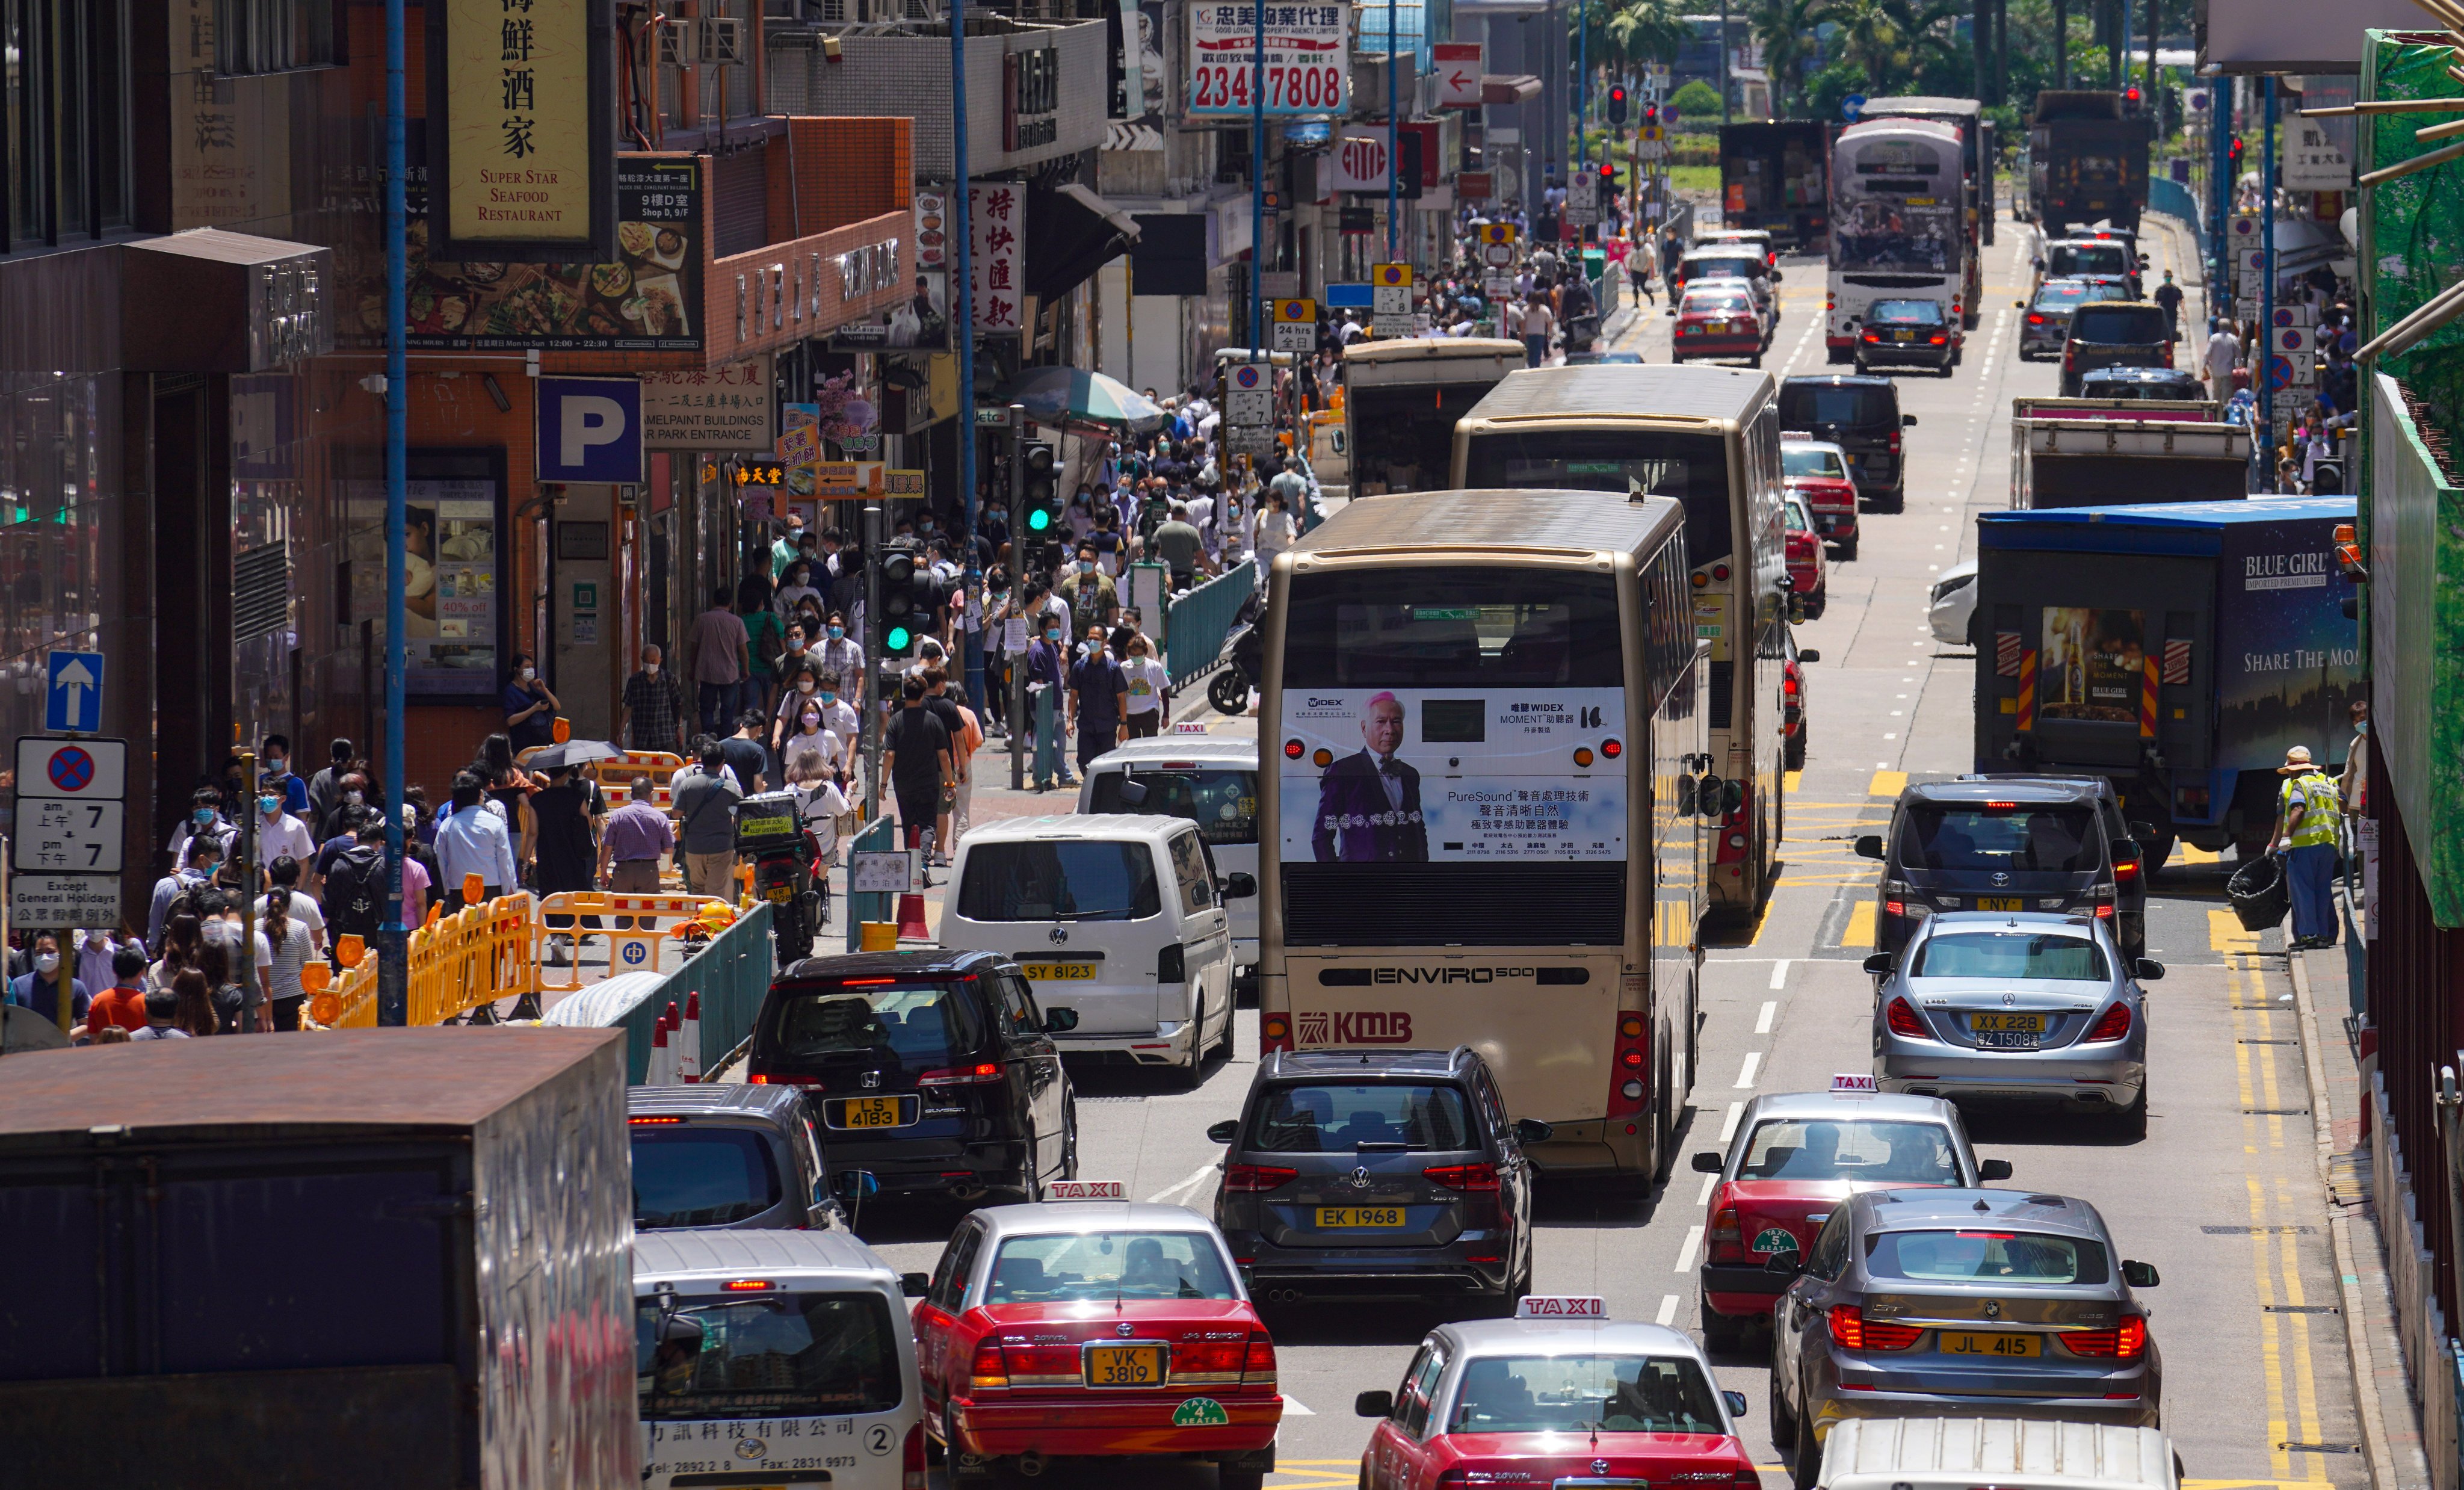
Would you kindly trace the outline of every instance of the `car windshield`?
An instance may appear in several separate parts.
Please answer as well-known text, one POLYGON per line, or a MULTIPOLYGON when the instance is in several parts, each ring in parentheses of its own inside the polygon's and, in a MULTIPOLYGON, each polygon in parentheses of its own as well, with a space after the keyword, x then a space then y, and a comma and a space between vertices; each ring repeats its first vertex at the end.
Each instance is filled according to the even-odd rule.
POLYGON ((1687 315, 1746 315, 1749 309, 1748 299, 1742 294, 1721 294, 1687 296, 1683 302, 1681 312, 1687 315))
POLYGON ((2072 283, 2047 284, 2040 289, 2035 300, 2035 309, 2062 309, 2077 305, 2088 297, 2089 286, 2074 282, 2072 283))
POLYGON ((702 1302, 687 1299, 671 1314, 650 1300, 637 1304, 636 1369, 640 1415, 646 1419, 778 1418, 877 1413, 898 1407, 904 1391, 888 1300, 875 1292, 804 1293, 765 1291, 757 1296, 702 1302))
POLYGON ((1956 1156, 1947 1129, 1938 1124, 1862 1120, 1774 1119, 1759 1123, 1750 1134, 1736 1177, 1741 1180, 1870 1181, 1914 1184, 1956 1184, 1960 1178, 1956 1156))
MULTIPOLYGON (((1432 566, 1397 567, 1355 574, 1297 574, 1290 586, 1291 622, 1286 628, 1285 686, 1288 689, 1456 689, 1470 696, 1483 688, 1619 687, 1622 660, 1617 646, 1593 645, 1618 632, 1615 581, 1606 575, 1566 577, 1553 570, 1432 566)), ((1631 466, 1687 489, 1686 460, 1680 458, 1631 461, 1631 466)), ((1476 471, 1473 486, 1584 487, 1594 482, 1543 475, 1533 480, 1482 480, 1476 471)), ((1548 439, 1560 465, 1578 465, 1580 435, 1548 439)), ((1424 710, 1417 725, 1424 740, 1436 725, 1424 710)))
POLYGON ((2197 383, 2136 377, 2101 377, 2092 374, 2082 380, 2084 396, 2123 400, 2196 400, 2205 397, 2197 383))
POLYGON ((1689 260, 1686 264, 1687 278, 1721 277, 1749 278, 1767 271, 1767 265, 1759 253, 1741 256, 1722 256, 1689 260))
POLYGON ((1283 1153, 1348 1153, 1364 1150, 1455 1151, 1479 1148, 1463 1090, 1450 1085, 1405 1083, 1343 1085, 1311 1083, 1271 1085, 1262 1095, 1251 1125, 1249 1148, 1283 1153))
POLYGON ((1783 471, 1785 476, 1847 479, 1847 473, 1839 450, 1824 447, 1784 444, 1782 448, 1783 471))
POLYGON ((2161 342, 2167 340, 2164 316, 2160 309, 2150 306, 2129 305, 2094 305, 2080 308, 2073 317, 2071 334, 2077 341, 2104 344, 2161 342))
POLYGON ((2105 1248, 2095 1239, 1991 1229, 1886 1232, 1867 1237, 1866 1270, 1874 1276, 1922 1282, 2102 1285, 2108 1279, 2105 1248))
POLYGON ((1012 1238, 1001 1243, 984 1297, 986 1304, 1134 1298, 1232 1301, 1238 1296, 1211 1234, 1183 1232, 1108 1231, 1089 1233, 1012 1238))
POLYGON ((985 1044, 985 1036, 977 1011, 978 984, 936 983, 895 977, 850 980, 835 987, 807 989, 791 986, 781 991, 776 1042, 781 1056, 792 1061, 847 1056, 890 1057, 907 1070, 948 1067, 985 1044))
POLYGON ((2087 807, 1994 805, 1977 806, 1918 803, 1907 809, 1900 834, 1898 860, 1911 867, 1928 871, 2090 872, 2101 867, 2102 856, 2093 811, 2087 807))
POLYGON ((1107 814, 1139 813, 1171 815, 1194 822, 1208 844, 1220 846, 1255 844, 1258 841, 1258 778, 1255 770, 1168 764, 1160 767, 1135 766, 1133 779, 1146 789, 1140 802, 1132 806, 1123 800, 1123 781, 1132 778, 1122 770, 1107 770, 1095 776, 1091 811, 1107 814))
POLYGON ((1700 1366, 1690 1358, 1632 1355, 1571 1354, 1475 1358, 1465 1364, 1447 1431, 1463 1434, 1620 1432, 1697 1434, 1721 1434, 1727 1432, 1711 1388, 1700 1366))
POLYGON ((769 1143, 762 1134, 743 1128, 677 1122, 673 1125, 642 1123, 629 1127, 634 1224, 638 1230, 727 1225, 761 1214, 779 1203, 782 1192, 769 1143))
POLYGON ((2120 244, 2098 243, 2078 245, 2057 244, 2047 249, 2047 269, 2050 274, 2073 274, 2083 273, 2127 274, 2128 268, 2124 251, 2120 244))
POLYGON ((1812 532, 1816 526, 1809 508, 1800 497, 1789 497, 1785 503, 1789 528, 1795 531, 1812 532))
POLYGON ((1935 302, 1927 300, 1887 300, 1876 302, 1867 316, 1868 323, 1877 322, 1939 325, 1945 320, 1941 307, 1935 302))
POLYGON ((1895 395, 1891 388, 1854 384, 1814 383, 1783 385, 1780 403, 1782 427, 1808 428, 1824 426, 1897 425, 1899 415, 1895 395))
POLYGON ((2090 939, 2074 934, 2009 931, 1939 932, 1923 941, 1908 975, 2028 980, 2103 981, 2110 977, 2102 949, 2090 939))
POLYGON ((971 921, 1119 921, 1151 919, 1161 911, 1160 892, 1149 846, 1142 841, 1064 840, 984 843, 970 848, 958 894, 958 916, 971 921))

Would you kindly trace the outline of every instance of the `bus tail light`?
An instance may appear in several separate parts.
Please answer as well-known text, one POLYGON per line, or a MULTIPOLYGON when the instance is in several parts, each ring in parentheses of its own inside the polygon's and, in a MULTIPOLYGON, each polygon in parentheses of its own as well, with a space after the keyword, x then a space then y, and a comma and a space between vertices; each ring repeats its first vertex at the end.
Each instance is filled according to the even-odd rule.
POLYGON ((1612 1121, 1629 1118, 1648 1110, 1651 1095, 1651 1075, 1648 1023, 1639 1012, 1624 1012, 1617 1015, 1610 1077, 1611 1085, 1606 1115, 1612 1121))
POLYGON ((1286 1014, 1268 1014, 1261 1019, 1261 1055, 1291 1051, 1293 1047, 1290 1017, 1286 1014))

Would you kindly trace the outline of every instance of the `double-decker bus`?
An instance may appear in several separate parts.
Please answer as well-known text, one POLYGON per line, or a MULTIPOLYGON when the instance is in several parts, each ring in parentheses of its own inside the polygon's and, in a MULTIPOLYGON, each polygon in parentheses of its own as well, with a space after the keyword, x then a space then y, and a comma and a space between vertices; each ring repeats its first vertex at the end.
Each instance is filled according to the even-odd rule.
MULTIPOLYGON (((1860 121, 1886 118, 1929 120, 1950 124, 1961 131, 1963 176, 1968 187, 1968 214, 1971 244, 1993 245, 1995 203, 1994 178, 1998 146, 1994 123, 1975 99, 1922 96, 1905 96, 1867 100, 1858 111, 1860 121)), ((1972 318, 1976 308, 1972 302, 1969 308, 1972 318)))
POLYGON ((1475 1046, 1496 1073, 1510 1115, 1551 1123, 1553 1136, 1530 1150, 1544 1170, 1647 1186, 1664 1172, 1693 1070, 1705 803, 1721 800, 1704 712, 1706 651, 1693 635, 1684 546, 1685 510, 1675 500, 1593 492, 1475 490, 1356 498, 1274 562, 1263 651, 1262 769, 1276 774, 1262 801, 1261 1036, 1265 1051, 1475 1046))
POLYGON ((1713 909, 1751 918, 1767 897, 1784 822, 1783 656, 1788 605, 1779 418, 1772 378, 1759 372, 1650 363, 1514 371, 1463 418, 1456 430, 1454 485, 1463 488, 1587 489, 1674 497, 1686 510, 1686 559, 1696 634, 1709 646, 1705 702, 1714 774, 1737 786, 1717 835, 1708 890, 1713 909))
POLYGON ((1981 287, 1977 255, 1967 226, 1959 132, 1949 124, 1921 120, 1885 120, 1850 126, 1834 141, 1826 343, 1831 362, 1850 362, 1862 320, 1877 300, 1916 298, 1938 301, 1948 318, 1972 327, 1981 287))

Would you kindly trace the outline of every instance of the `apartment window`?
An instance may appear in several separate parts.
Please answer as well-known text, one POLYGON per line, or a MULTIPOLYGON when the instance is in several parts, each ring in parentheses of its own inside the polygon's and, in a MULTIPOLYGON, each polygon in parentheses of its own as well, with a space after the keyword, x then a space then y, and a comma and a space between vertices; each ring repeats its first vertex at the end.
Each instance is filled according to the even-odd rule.
POLYGON ((128 0, 0 0, 0 252, 104 235, 129 224, 128 0))
POLYGON ((342 59, 338 47, 337 0, 215 0, 216 70, 224 76, 252 76, 338 65, 342 59))

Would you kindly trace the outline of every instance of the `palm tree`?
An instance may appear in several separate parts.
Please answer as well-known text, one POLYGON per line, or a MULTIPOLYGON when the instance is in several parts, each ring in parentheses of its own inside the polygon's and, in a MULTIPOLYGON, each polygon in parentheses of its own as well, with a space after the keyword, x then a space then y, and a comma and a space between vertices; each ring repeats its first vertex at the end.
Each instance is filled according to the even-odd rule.
POLYGON ((1836 0, 1824 17, 1838 24, 1835 36, 1843 56, 1865 70, 1871 89, 1879 95, 1912 77, 1925 58, 1947 51, 1951 43, 1941 23, 1965 11, 1964 0, 1836 0))
POLYGON ((1652 60, 1673 61, 1691 35, 1681 0, 1597 0, 1607 14, 1600 32, 1616 57, 1629 61, 1652 60))
POLYGON ((1791 103, 1803 103, 1805 64, 1815 45, 1816 28, 1833 20, 1834 0, 1769 0, 1749 18, 1749 33, 1761 50, 1775 91, 1774 111, 1783 118, 1789 116, 1791 103))

